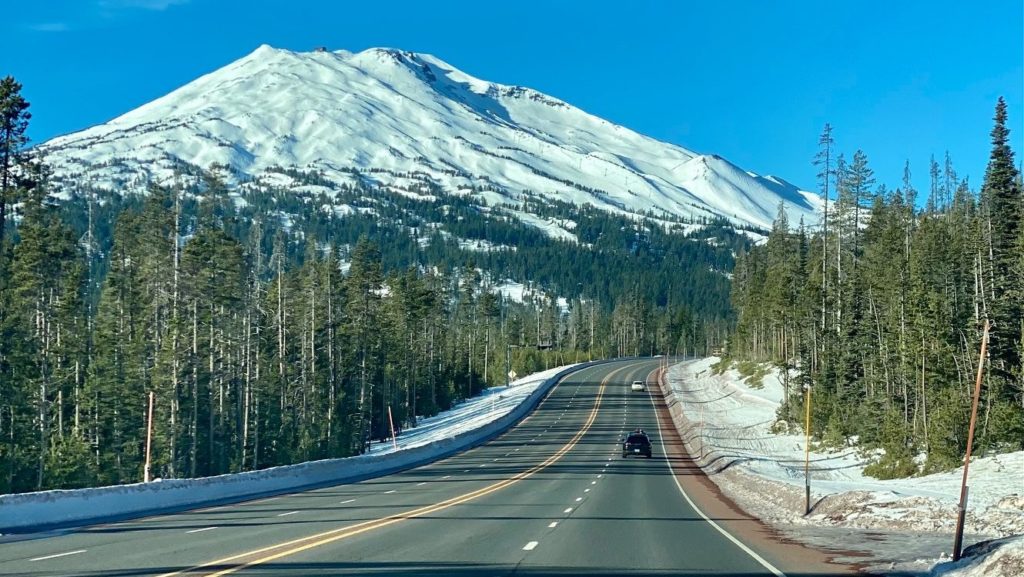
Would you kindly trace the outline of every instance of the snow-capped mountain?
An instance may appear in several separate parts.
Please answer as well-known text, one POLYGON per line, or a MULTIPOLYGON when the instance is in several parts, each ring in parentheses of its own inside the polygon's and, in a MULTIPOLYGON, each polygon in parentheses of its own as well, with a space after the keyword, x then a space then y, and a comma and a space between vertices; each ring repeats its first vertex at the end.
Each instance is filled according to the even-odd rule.
POLYGON ((329 188, 355 182, 415 195, 453 194, 472 195, 489 204, 515 205, 523 192, 614 211, 684 219, 721 216, 738 225, 769 227, 782 200, 792 220, 814 221, 818 197, 777 178, 749 173, 717 155, 704 155, 638 134, 533 89, 481 81, 430 55, 378 48, 356 53, 341 51, 292 52, 264 45, 245 57, 107 123, 50 140, 39 147, 61 187, 81 183, 120 192, 142 192, 150 181, 170 183, 184 165, 229 167, 229 179, 236 186, 290 186, 281 169, 318 173, 329 188))

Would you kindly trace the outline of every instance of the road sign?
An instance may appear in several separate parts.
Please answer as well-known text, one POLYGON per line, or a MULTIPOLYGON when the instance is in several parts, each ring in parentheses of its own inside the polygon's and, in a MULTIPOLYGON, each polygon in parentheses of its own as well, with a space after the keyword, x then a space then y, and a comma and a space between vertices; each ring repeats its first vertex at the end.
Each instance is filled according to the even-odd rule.
POLYGON ((510 380, 514 380, 516 379, 518 375, 517 374, 514 370, 510 370, 508 374, 508 376, 510 380))

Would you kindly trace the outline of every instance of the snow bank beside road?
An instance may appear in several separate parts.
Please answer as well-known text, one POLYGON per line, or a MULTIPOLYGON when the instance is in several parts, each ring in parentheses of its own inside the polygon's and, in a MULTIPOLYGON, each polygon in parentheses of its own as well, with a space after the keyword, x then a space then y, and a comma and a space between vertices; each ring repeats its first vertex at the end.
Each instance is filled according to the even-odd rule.
POLYGON ((580 365, 569 365, 529 376, 514 382, 510 387, 496 387, 441 414, 421 421, 422 425, 399 436, 398 451, 390 441, 374 445, 368 454, 345 458, 316 461, 249 472, 194 479, 181 479, 86 489, 49 491, 8 495, 0 495, 0 532, 32 530, 48 526, 82 524, 117 518, 123 518, 220 502, 234 501, 280 493, 313 486, 356 481, 362 478, 377 476, 427 463, 479 444, 509 428, 535 407, 551 387, 564 375, 575 370, 580 365))
MULTIPOLYGON (((747 511, 772 524, 783 526, 825 526, 878 530, 913 531, 951 536, 954 529, 962 470, 906 479, 878 480, 862 474, 866 461, 855 447, 840 451, 811 450, 812 514, 804 518, 804 438, 802 432, 778 434, 771 432, 785 391, 776 371, 765 377, 761 388, 751 387, 734 369, 715 376, 710 367, 719 359, 707 358, 671 366, 666 380, 674 399, 673 415, 690 451, 715 483, 747 511)), ((1024 452, 972 459, 966 533, 983 537, 1002 537, 1024 533, 1024 452)))
MULTIPOLYGON (((476 430, 509 413, 521 404, 547 380, 563 371, 577 365, 567 365, 530 375, 512 382, 509 387, 501 386, 485 389, 480 395, 464 401, 451 409, 429 418, 419 419, 416 427, 404 430, 397 438, 398 450, 413 448, 456 436, 465 432, 476 430)), ((389 440, 383 443, 374 443, 371 447, 370 454, 375 455, 395 452, 394 444, 389 440)))
POLYGON ((983 576, 992 577, 1004 575, 1009 576, 1017 576, 1024 575, 1024 536, 986 542, 975 547, 970 548, 964 552, 964 556, 957 562, 941 563, 933 568, 929 575, 936 577, 979 577, 983 576))

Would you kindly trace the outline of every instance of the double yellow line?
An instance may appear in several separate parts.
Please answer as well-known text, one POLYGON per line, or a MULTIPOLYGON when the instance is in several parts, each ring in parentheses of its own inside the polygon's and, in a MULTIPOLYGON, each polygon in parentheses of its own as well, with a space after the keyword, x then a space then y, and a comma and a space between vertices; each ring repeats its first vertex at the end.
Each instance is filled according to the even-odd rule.
POLYGON ((279 550, 271 554, 208 574, 208 577, 220 577, 251 567, 267 563, 311 549, 370 531, 453 507, 501 490, 521 481, 554 464, 579 443, 596 419, 606 385, 616 373, 622 371, 625 367, 613 371, 601 382, 595 402, 586 422, 570 441, 542 463, 509 478, 474 491, 431 505, 377 519, 335 529, 220 559, 189 568, 160 575, 159 577, 171 577, 186 574, 199 573, 237 560, 279 550))

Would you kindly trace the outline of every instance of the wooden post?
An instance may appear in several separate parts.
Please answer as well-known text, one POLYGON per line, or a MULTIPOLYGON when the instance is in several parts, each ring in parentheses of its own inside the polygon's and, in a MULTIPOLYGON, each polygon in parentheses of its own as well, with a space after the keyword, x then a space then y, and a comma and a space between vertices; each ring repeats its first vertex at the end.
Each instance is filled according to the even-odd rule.
POLYGON ((152 435, 153 419, 154 399, 155 395, 152 390, 149 395, 148 417, 144 473, 144 482, 149 483, 151 480, 151 449, 152 435))
POLYGON ((811 438, 811 422, 810 418, 811 414, 811 385, 805 385, 806 395, 805 408, 806 412, 805 421, 805 511, 804 516, 808 515, 811 510, 810 483, 809 466, 809 449, 811 438))
POLYGON ((398 450, 393 420, 392 413, 390 405, 388 407, 388 412, 389 424, 392 438, 393 442, 393 446, 396 451, 398 450))
POLYGON ((985 356, 986 352, 990 325, 987 319, 984 326, 978 369, 973 397, 971 414, 962 481, 953 549, 953 561, 959 560, 962 552, 963 530, 964 526, 968 493, 968 487, 967 482, 979 401, 985 356))

